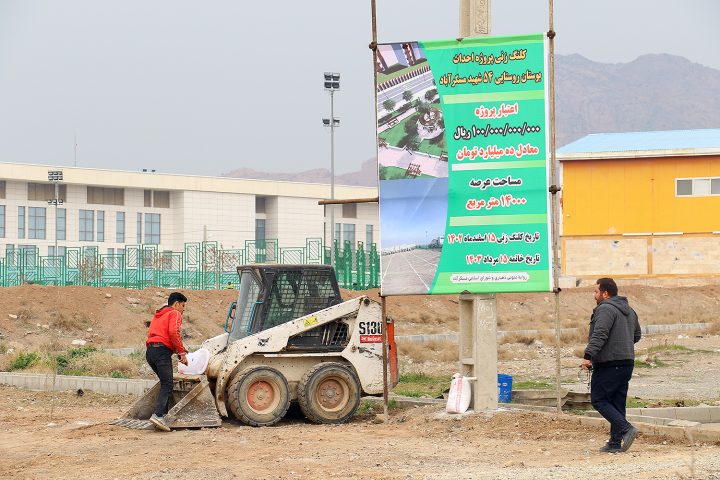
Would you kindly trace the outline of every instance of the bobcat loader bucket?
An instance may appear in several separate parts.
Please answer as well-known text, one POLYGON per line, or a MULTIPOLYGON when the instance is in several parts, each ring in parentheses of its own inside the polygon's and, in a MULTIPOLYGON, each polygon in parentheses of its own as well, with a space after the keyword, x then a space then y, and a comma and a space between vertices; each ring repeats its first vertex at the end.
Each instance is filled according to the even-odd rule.
MULTIPOLYGON (((165 418, 166 424, 171 428, 186 428, 217 427, 221 426, 221 419, 217 411, 214 398, 211 392, 206 375, 185 375, 175 373, 173 380, 173 388, 170 400, 170 408, 165 418)), ((156 400, 160 390, 160 383, 158 382, 135 402, 123 416, 115 420, 112 424, 135 429, 150 429, 155 427, 148 419, 154 412, 156 400)))

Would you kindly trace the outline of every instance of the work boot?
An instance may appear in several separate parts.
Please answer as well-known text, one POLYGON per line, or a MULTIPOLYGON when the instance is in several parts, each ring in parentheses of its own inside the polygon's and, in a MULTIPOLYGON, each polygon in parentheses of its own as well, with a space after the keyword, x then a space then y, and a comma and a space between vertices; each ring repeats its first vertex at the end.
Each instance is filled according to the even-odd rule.
POLYGON ((159 417, 155 414, 151 414, 153 415, 149 418, 149 421, 153 423, 157 429, 168 432, 172 431, 171 430, 171 429, 166 423, 164 417, 159 417))
POLYGON ((604 446, 599 449, 599 452, 604 453, 617 453, 621 452, 621 447, 618 443, 618 445, 607 443, 604 446))
POLYGON ((628 450, 632 444, 637 435, 638 435, 639 431, 636 427, 630 425, 630 428, 623 434, 621 451, 624 452, 628 450))

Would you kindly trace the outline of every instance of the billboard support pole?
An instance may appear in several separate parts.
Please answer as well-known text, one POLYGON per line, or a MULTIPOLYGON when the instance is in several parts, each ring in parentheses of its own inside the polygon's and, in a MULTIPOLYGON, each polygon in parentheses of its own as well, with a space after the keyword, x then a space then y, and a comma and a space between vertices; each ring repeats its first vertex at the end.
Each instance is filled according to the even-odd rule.
POLYGON ((552 218, 553 266, 552 270, 553 276, 554 307, 555 325, 555 358, 556 408, 558 413, 562 412, 561 391, 561 338, 560 311, 559 265, 559 201, 558 194, 561 189, 558 183, 558 169, 556 156, 555 125, 554 61, 554 40, 555 36, 554 25, 554 9, 553 0, 549 0, 549 28, 547 34, 549 41, 548 79, 549 83, 549 108, 551 128, 550 133, 551 173, 551 185, 548 190, 552 195, 552 218))
POLYGON ((381 295, 382 325, 382 337, 383 359, 383 405, 384 421, 387 423, 389 419, 388 414, 389 397, 388 374, 388 336, 387 331, 388 325, 387 316, 386 297, 381 295))
MULTIPOLYGON (((388 359, 387 316, 386 297, 381 295, 382 325, 382 349, 383 371, 383 407, 384 421, 388 423, 389 417, 388 411, 389 399, 388 372, 388 359)), ((374 91, 375 105, 377 105, 377 35, 376 8, 376 0, 371 0, 371 25, 372 39, 369 47, 373 53, 374 91)), ((379 171, 377 152, 378 148, 378 140, 376 134, 376 164, 379 171)), ((377 109, 375 109, 375 124, 377 128, 377 109)), ((376 199, 366 199, 373 202, 376 199)))
MULTIPOLYGON (((472 393, 470 406, 475 412, 496 410, 498 399, 497 372, 497 310, 495 294, 460 294, 459 299, 459 370, 462 375, 475 378, 471 391, 472 393)), ((460 35, 464 37, 477 37, 491 35, 491 11, 490 0, 461 0, 460 5, 460 35)))

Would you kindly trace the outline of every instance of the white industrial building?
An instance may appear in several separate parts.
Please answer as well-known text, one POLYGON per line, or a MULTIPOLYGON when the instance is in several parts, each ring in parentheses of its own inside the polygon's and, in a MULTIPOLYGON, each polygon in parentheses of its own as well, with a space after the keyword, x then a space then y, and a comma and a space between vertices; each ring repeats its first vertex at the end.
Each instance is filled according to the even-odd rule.
MULTIPOLYGON (((56 242, 60 255, 69 247, 97 246, 100 253, 122 253, 126 245, 152 244, 162 251, 182 251, 186 242, 216 241, 222 249, 243 248, 248 240, 277 239, 279 248, 304 247, 307 238, 324 239, 325 246, 330 244, 330 207, 319 205, 318 200, 330 198, 330 185, 322 184, 196 176, 148 172, 133 172, 58 166, 0 163, 0 238, 6 253, 15 249, 37 248, 40 255, 54 255, 56 242), (62 180, 56 183, 49 180, 49 172, 62 172, 62 180), (56 192, 60 202, 54 203, 56 192)), ((344 241, 372 243, 379 240, 377 203, 335 205, 335 237, 344 241)), ((335 185, 336 199, 351 199, 377 197, 376 188, 335 185)))

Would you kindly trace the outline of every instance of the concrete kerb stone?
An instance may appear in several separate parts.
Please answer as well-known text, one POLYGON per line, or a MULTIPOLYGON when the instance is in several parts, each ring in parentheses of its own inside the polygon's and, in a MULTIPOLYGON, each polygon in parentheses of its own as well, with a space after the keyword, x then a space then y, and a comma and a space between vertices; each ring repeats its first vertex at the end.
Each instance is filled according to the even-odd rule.
MULTIPOLYGON (((648 325, 641 326, 642 333, 648 335, 706 329, 712 324, 709 323, 690 323, 686 324, 648 325)), ((407 335, 397 335, 394 339, 398 342, 418 343, 420 344, 432 342, 443 342, 458 343, 459 337, 457 333, 452 333, 448 334, 407 335)), ((543 330, 527 330, 497 331, 497 338, 501 339, 511 334, 531 336, 536 336, 545 333, 550 334, 554 334, 554 329, 547 329, 543 330)), ((576 328, 563 328, 560 333, 572 333, 580 331, 576 328)))
POLYGON ((0 372, 0 384, 13 386, 38 391, 74 391, 80 389, 109 394, 128 394, 141 395, 155 384, 156 380, 132 379, 119 379, 92 377, 56 375, 53 383, 53 374, 29 374, 5 372, 0 372))

